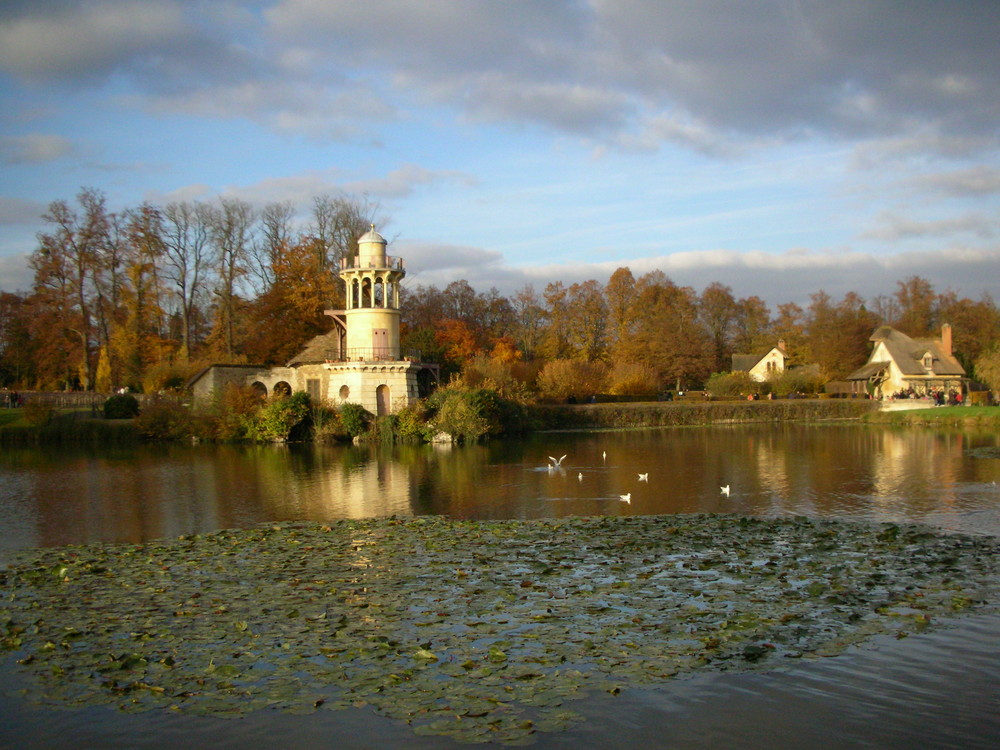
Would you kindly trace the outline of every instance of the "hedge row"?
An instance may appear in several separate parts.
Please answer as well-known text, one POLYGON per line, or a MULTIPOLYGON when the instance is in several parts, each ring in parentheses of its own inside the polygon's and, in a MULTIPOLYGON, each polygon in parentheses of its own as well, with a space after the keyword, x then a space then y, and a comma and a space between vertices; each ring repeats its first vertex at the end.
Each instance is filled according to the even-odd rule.
POLYGON ((878 408, 874 401, 845 399, 803 400, 793 399, 773 401, 748 401, 685 403, 656 403, 561 405, 539 405, 531 408, 534 423, 538 429, 631 428, 737 423, 860 419, 878 408))

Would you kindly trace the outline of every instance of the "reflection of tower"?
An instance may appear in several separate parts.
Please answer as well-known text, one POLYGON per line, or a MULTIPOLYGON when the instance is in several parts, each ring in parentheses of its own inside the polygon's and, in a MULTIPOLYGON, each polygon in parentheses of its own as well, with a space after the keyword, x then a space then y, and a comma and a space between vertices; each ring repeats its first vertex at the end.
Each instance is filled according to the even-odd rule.
POLYGON ((344 312, 345 346, 341 361, 324 365, 330 373, 330 395, 342 402, 358 403, 377 415, 388 414, 406 406, 420 397, 424 385, 435 368, 419 364, 419 354, 402 352, 400 348, 400 306, 399 285, 405 274, 403 259, 386 255, 386 240, 372 227, 358 239, 358 256, 342 258, 339 275, 346 285, 346 308, 344 312))

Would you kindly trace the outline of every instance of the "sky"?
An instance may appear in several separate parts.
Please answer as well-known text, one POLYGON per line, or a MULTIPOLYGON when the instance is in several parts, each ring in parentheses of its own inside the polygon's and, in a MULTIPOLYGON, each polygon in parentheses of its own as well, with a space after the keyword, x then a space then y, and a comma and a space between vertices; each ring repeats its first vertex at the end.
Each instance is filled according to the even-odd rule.
POLYGON ((442 286, 464 278, 479 292, 608 279, 617 267, 628 266, 636 277, 655 269, 700 293, 712 281, 729 286, 737 299, 757 295, 773 307, 789 301, 807 306, 811 294, 891 296, 898 282, 916 275, 967 298, 1000 297, 1000 2, 717 0, 364 0, 5 0, 0 6, 0 291, 28 291, 32 277, 27 264, 50 201, 71 201, 84 186, 104 192, 110 210, 185 200, 243 199, 255 206, 290 201, 303 229, 316 196, 357 195, 376 207, 377 227, 407 264, 406 286, 442 286))

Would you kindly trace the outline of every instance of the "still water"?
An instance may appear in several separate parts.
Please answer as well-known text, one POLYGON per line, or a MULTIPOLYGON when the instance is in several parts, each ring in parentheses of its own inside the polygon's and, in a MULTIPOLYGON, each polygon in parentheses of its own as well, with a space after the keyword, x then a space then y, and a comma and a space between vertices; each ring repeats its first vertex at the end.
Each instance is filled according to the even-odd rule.
MULTIPOLYGON (((1000 434, 789 424, 781 427, 742 426, 626 432, 557 433, 472 447, 212 446, 63 451, 6 450, 0 454, 0 551, 101 541, 132 542, 284 520, 329 521, 373 516, 439 514, 472 520, 604 514, 734 513, 767 516, 795 514, 837 519, 918 522, 953 531, 1000 536, 1000 434), (550 458, 566 455, 559 469, 549 469, 550 458)), ((571 707, 588 715, 588 722, 568 732, 540 738, 537 748, 645 747, 650 748, 994 748, 1000 734, 1000 615, 985 613, 902 641, 880 640, 830 660, 799 663, 771 674, 702 674, 657 690, 628 691, 620 697, 596 696, 571 707)), ((169 748, 174 746, 268 748, 280 743, 295 748, 450 747, 448 740, 417 737, 405 725, 376 718, 362 709, 297 717, 266 711, 237 722, 161 714, 133 716, 102 709, 54 712, 19 703, 12 666, 0 669, 0 747, 169 748)))
POLYGON ((913 521, 959 531, 1000 535, 1000 434, 791 425, 782 427, 743 426, 641 431, 550 433, 524 440, 465 447, 410 446, 395 449, 339 446, 147 446, 123 450, 5 450, 0 456, 0 550, 105 541, 134 542, 282 520, 330 521, 345 518, 438 514, 465 519, 506 519, 605 514, 734 513, 768 516, 793 514, 842 519, 913 521), (566 455, 559 469, 549 469, 550 459, 566 455), (729 485, 728 498, 719 490, 729 485))

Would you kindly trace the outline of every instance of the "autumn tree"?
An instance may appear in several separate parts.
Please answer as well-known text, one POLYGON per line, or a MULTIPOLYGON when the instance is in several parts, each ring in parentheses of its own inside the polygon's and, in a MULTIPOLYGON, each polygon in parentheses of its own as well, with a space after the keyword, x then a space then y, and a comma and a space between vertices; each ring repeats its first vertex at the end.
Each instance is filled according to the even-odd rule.
POLYGON ((389 220, 382 216, 380 206, 366 198, 348 195, 333 197, 324 195, 313 198, 311 221, 305 234, 314 240, 312 247, 316 253, 318 265, 322 265, 336 273, 340 269, 341 258, 356 256, 358 252, 358 239, 374 224, 383 225, 389 220))
POLYGON ((199 203, 175 202, 167 205, 163 211, 163 252, 161 258, 164 279, 175 299, 181 322, 179 355, 182 360, 188 359, 196 343, 194 333, 197 305, 202 297, 210 267, 210 239, 213 217, 211 208, 205 204, 199 203))
POLYGON ((216 318, 212 336, 221 354, 229 361, 233 361, 236 355, 235 338, 234 334, 240 281, 247 274, 247 255, 252 236, 255 215, 251 206, 243 200, 223 198, 212 212, 210 237, 214 252, 213 256, 216 280, 216 318))
POLYGON ((296 244, 274 249, 271 264, 272 283, 267 291, 258 297, 249 307, 253 328, 257 333, 243 343, 242 350, 252 361, 266 363, 283 363, 289 361, 311 338, 330 331, 331 321, 324 313, 329 307, 339 281, 327 268, 318 266, 322 261, 316 254, 310 237, 296 244))
POLYGON ((752 296, 738 301, 733 324, 732 353, 750 353, 769 348, 777 343, 771 324, 771 317, 770 310, 762 299, 756 296, 752 296))
POLYGON ((806 315, 805 310, 795 303, 785 303, 778 306, 776 315, 772 322, 772 331, 775 338, 785 341, 787 353, 799 364, 807 363, 809 353, 806 349, 806 315))
POLYGON ((610 355, 613 360, 618 360, 618 351, 623 343, 627 341, 633 326, 633 304, 636 296, 635 279, 630 269, 626 267, 620 267, 613 272, 605 287, 605 292, 608 315, 608 343, 610 355))
POLYGON ((939 296, 936 303, 936 314, 941 323, 948 323, 952 326, 953 338, 953 352, 963 365, 967 372, 972 372, 980 354, 994 343, 1000 341, 1000 312, 989 295, 984 295, 978 302, 967 298, 960 298, 953 292, 949 291, 939 296))
POLYGON ((158 265, 164 251, 162 217, 159 210, 151 205, 145 204, 128 213, 126 224, 126 246, 123 265, 126 282, 121 292, 122 314, 111 337, 110 346, 113 355, 111 365, 112 379, 137 389, 142 382, 145 369, 163 359, 172 348, 160 337, 163 330, 158 265))
MULTIPOLYGON (((47 311, 59 317, 58 321, 53 320, 59 333, 49 332, 50 343, 56 343, 59 337, 68 333, 76 342, 76 354, 70 355, 65 346, 48 347, 50 355, 62 350, 63 367, 67 364, 66 357, 71 356, 78 371, 77 376, 67 374, 67 382, 75 382, 85 389, 92 386, 93 302, 98 261, 108 238, 109 220, 103 193, 91 188, 84 188, 77 195, 79 212, 64 201, 53 201, 43 219, 52 229, 39 235, 39 247, 31 261, 36 273, 36 288, 43 292, 38 298, 39 303, 54 302, 54 306, 47 311)), ((51 360, 46 365, 59 365, 51 360)))
POLYGON ((532 285, 528 284, 517 291, 511 300, 511 304, 513 316, 513 334, 520 349, 524 352, 525 358, 530 360, 535 358, 538 347, 546 321, 546 314, 542 300, 532 285))
POLYGON ((1000 398, 1000 342, 996 342, 982 351, 974 361, 974 369, 976 377, 990 388, 994 395, 994 399, 1000 398))
POLYGON ((599 361, 605 359, 607 351, 608 310, 603 288, 596 280, 589 280, 584 282, 572 284, 568 289, 560 313, 566 329, 564 335, 568 350, 572 358, 588 361, 599 361))
POLYGON ((733 343, 738 312, 738 306, 730 287, 714 282, 704 289, 698 301, 698 317, 707 332, 712 344, 713 361, 711 367, 713 373, 728 370, 734 350, 733 343))
POLYGON ((662 387, 683 388, 684 384, 701 383, 710 373, 713 359, 711 341, 698 319, 697 296, 691 288, 678 286, 658 270, 639 278, 636 286, 637 295, 633 305, 635 328, 629 339, 620 346, 620 355, 625 359, 650 366, 657 374, 662 387))
POLYGON ((894 295, 899 309, 899 318, 891 325, 915 339, 931 335, 937 325, 935 318, 935 302, 936 298, 932 284, 927 280, 918 276, 913 276, 903 281, 897 282, 897 289, 894 295))
POLYGON ((30 332, 28 299, 23 295, 0 291, 0 385, 22 387, 34 380, 34 371, 32 355, 34 349, 30 332))
POLYGON ((546 311, 547 325, 542 333, 539 348, 540 355, 549 360, 570 358, 572 350, 568 337, 569 328, 572 323, 568 310, 567 299, 568 291, 561 282, 557 281, 546 285, 543 294, 546 311))
POLYGON ((863 299, 853 292, 847 294, 840 303, 835 304, 827 293, 821 290, 811 295, 812 302, 808 310, 807 333, 804 363, 817 363, 825 377, 832 379, 844 378, 867 360, 867 342, 878 321, 877 317, 866 309, 863 299))

